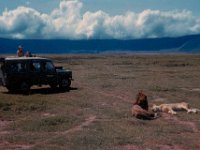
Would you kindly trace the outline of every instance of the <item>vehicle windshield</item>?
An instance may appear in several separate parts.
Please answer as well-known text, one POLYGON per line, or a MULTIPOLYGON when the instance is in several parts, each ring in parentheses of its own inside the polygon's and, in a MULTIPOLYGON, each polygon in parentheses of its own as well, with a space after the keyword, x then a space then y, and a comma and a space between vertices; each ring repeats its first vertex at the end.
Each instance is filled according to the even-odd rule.
POLYGON ((44 73, 45 72, 50 72, 48 73, 52 72, 55 72, 55 68, 52 62, 50 61, 46 61, 45 63, 44 61, 43 68, 44 73))

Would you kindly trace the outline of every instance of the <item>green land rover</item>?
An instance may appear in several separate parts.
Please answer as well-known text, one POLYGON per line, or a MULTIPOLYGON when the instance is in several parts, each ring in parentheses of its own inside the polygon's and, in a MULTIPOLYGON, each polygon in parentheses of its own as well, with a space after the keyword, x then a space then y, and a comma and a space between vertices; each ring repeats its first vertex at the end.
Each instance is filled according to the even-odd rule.
POLYGON ((44 58, 40 57, 8 57, 4 58, 0 58, 0 85, 5 86, 10 92, 18 90, 25 92, 29 91, 31 87, 31 86, 36 85, 40 86, 45 85, 50 85, 51 88, 55 88, 59 86, 59 88, 68 90, 70 86, 72 78, 72 71, 63 69, 63 67, 55 67, 51 59, 44 58))

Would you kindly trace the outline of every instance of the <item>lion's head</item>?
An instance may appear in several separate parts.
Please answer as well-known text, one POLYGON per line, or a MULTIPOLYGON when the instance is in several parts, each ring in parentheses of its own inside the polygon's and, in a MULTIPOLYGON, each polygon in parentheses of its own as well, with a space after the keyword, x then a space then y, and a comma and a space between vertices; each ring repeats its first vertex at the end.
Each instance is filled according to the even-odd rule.
POLYGON ((136 97, 136 101, 139 103, 143 101, 146 101, 147 100, 147 96, 141 91, 139 92, 138 93, 136 97))
POLYGON ((144 94, 143 93, 141 90, 140 92, 138 92, 137 96, 136 94, 136 99, 134 103, 132 104, 137 105, 138 105, 143 108, 143 109, 148 110, 148 105, 147 96, 144 94))
POLYGON ((151 109, 153 112, 157 112, 160 111, 160 106, 158 106, 154 104, 153 105, 151 109))

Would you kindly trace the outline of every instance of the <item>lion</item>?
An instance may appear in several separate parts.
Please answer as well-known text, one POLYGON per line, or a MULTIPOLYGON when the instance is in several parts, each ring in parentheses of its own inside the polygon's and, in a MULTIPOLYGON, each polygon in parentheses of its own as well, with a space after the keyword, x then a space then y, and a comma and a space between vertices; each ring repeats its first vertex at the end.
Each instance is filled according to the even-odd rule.
POLYGON ((174 115, 178 113, 175 111, 187 111, 187 113, 196 113, 200 110, 199 109, 193 108, 191 108, 189 104, 185 102, 180 102, 182 103, 173 103, 167 104, 155 105, 155 103, 152 107, 152 111, 155 112, 164 112, 174 115))
POLYGON ((135 102, 134 101, 132 109, 131 112, 132 110, 132 115, 139 119, 150 120, 154 119, 158 117, 157 113, 150 113, 148 110, 148 106, 149 108, 148 104, 147 97, 142 91, 137 94, 135 102))

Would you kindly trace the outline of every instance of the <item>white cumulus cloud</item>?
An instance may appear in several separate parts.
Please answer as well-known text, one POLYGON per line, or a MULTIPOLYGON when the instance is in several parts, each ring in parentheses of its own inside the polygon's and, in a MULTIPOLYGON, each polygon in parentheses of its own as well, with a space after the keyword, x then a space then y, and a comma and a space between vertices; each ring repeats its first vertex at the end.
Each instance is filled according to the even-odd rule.
POLYGON ((169 11, 149 10, 145 10, 139 13, 131 12, 127 12, 124 14, 113 16, 100 10, 95 12, 91 12, 89 11, 82 13, 81 12, 82 7, 84 7, 82 2, 76 0, 74 1, 61 1, 59 6, 50 13, 46 14, 40 12, 34 9, 29 7, 21 6, 13 10, 5 10, 0 16, 0 37, 12 38, 29 39, 52 39, 56 38, 65 39, 128 39, 142 38, 163 37, 172 37, 185 35, 192 34, 196 34, 200 33, 200 18, 196 17, 189 11, 185 10, 179 11, 175 10, 169 11))

